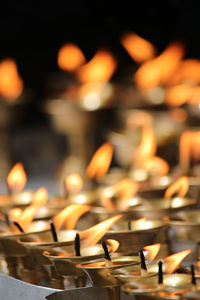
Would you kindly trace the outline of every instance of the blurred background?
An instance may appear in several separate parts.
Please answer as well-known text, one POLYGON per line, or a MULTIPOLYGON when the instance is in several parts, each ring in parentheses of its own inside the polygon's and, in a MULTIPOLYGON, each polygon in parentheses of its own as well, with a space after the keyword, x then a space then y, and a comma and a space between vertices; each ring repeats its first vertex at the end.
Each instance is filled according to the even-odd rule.
MULTIPOLYGON (((57 62, 58 49, 66 42, 73 42, 82 49, 87 61, 91 59, 99 48, 109 49, 118 61, 118 67, 112 79, 120 81, 122 75, 132 67, 134 71, 137 67, 120 43, 119 39, 124 32, 132 31, 149 41, 156 47, 158 54, 162 52, 170 42, 177 40, 182 41, 186 47, 185 58, 200 58, 200 42, 199 33, 200 29, 198 5, 191 1, 172 0, 166 1, 134 1, 132 9, 126 1, 112 4, 103 0, 96 2, 74 1, 53 1, 52 3, 44 1, 37 3, 33 1, 8 1, 3 4, 0 21, 0 36, 1 40, 0 59, 11 58, 15 60, 20 75, 24 83, 24 90, 20 100, 14 111, 6 108, 4 104, 1 108, 1 140, 0 147, 1 177, 3 182, 11 166, 20 160, 24 165, 29 177, 38 180, 43 177, 45 186, 45 180, 53 181, 63 169, 63 162, 69 154, 69 142, 62 130, 55 130, 51 123, 51 119, 46 112, 45 106, 49 99, 55 96, 54 89, 54 84, 63 81, 56 74, 60 72, 57 62)), ((112 109, 104 112, 101 116, 101 125, 96 132, 92 149, 96 149, 107 137, 106 132, 119 126, 112 109)), ((54 184, 49 187, 55 189, 54 184)), ((38 185, 38 181, 33 184, 38 185)))

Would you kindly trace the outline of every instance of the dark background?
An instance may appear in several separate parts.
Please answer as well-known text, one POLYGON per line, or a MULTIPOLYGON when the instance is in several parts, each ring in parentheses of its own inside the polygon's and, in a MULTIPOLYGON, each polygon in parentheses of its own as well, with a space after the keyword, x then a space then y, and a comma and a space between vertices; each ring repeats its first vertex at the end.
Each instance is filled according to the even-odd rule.
POLYGON ((63 160, 66 154, 66 139, 53 131, 49 123, 49 119, 42 109, 42 105, 46 96, 44 88, 49 74, 59 71, 57 64, 57 51, 64 42, 71 41, 77 43, 89 60, 99 47, 108 47, 116 56, 119 62, 119 69, 134 64, 118 41, 120 36, 124 31, 132 30, 152 42, 160 53, 172 40, 182 40, 186 46, 186 57, 193 57, 200 58, 200 14, 198 1, 183 1, 179 0, 157 1, 147 1, 141 0, 129 2, 125 1, 111 2, 103 0, 99 1, 83 1, 79 0, 67 1, 53 1, 7 1, 1 6, 0 25, 0 59, 11 57, 15 59, 18 65, 19 71, 23 79, 26 90, 30 90, 32 95, 29 99, 20 123, 16 126, 10 128, 10 148, 11 165, 17 161, 22 161, 27 169, 31 170, 30 173, 41 174, 41 166, 51 174, 63 160))

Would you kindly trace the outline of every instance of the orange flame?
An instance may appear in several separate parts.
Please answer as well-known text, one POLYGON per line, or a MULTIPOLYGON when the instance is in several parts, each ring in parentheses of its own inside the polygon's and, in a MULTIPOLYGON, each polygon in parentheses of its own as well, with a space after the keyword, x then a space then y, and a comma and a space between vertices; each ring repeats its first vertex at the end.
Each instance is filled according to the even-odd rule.
POLYGON ((143 165, 145 161, 150 159, 151 158, 155 155, 157 149, 156 140, 153 128, 151 127, 144 127, 142 131, 142 136, 141 141, 137 149, 134 160, 134 165, 138 167, 143 167, 143 165))
POLYGON ((13 190, 20 191, 23 189, 26 184, 27 179, 26 174, 24 170, 24 168, 22 164, 21 163, 17 163, 11 170, 9 174, 8 173, 7 181, 9 188, 13 190))
POLYGON ((134 221, 134 226, 137 227, 141 227, 147 220, 147 219, 143 217, 144 218, 137 219, 139 220, 134 221))
POLYGON ((97 224, 93 226, 86 230, 82 231, 80 235, 82 240, 85 247, 94 245, 102 238, 115 222, 119 220, 122 216, 123 215, 117 215, 113 217, 112 217, 97 224))
POLYGON ((170 274, 174 272, 174 271, 180 264, 184 259, 187 256, 191 253, 191 250, 187 249, 189 250, 185 250, 174 254, 169 256, 166 258, 165 259, 166 264, 167 262, 167 266, 166 273, 170 274))
POLYGON ((53 218, 53 220, 56 230, 59 230, 62 226, 65 221, 65 225, 66 229, 70 229, 69 230, 74 228, 79 218, 88 211, 89 211, 90 207, 90 206, 82 204, 71 204, 65 208, 53 218))
POLYGON ((58 65, 62 70, 72 72, 76 71, 79 67, 85 63, 85 59, 84 55, 80 49, 75 44, 71 43, 67 43, 60 48, 58 52, 58 65))
POLYGON ((191 131, 185 131, 181 136, 180 140, 179 151, 179 156, 180 164, 183 170, 188 170, 190 165, 190 161, 192 158, 195 162, 196 161, 199 159, 200 155, 200 131, 193 132, 191 131))
POLYGON ((25 208, 25 209, 20 217, 20 219, 18 221, 20 225, 21 225, 24 230, 28 229, 27 228, 32 222, 34 218, 34 216, 38 208, 38 206, 33 205, 29 205, 29 206, 25 208))
POLYGON ((180 62, 179 66, 176 71, 170 78, 168 83, 171 84, 177 84, 184 81, 192 83, 199 83, 200 81, 200 61, 195 59, 188 59, 180 62))
POLYGON ((167 162, 163 159, 159 157, 155 156, 153 157, 151 157, 145 160, 143 164, 144 169, 148 172, 154 172, 158 174, 160 176, 164 176, 168 174, 169 170, 169 166, 167 162))
POLYGON ((180 84, 175 86, 169 87, 166 91, 166 96, 165 100, 168 105, 173 106, 180 106, 187 102, 191 97, 191 87, 185 84, 180 84))
POLYGON ((183 176, 178 179, 172 184, 169 186, 165 192, 165 193, 164 197, 168 199, 172 197, 174 194, 178 192, 178 197, 184 197, 186 194, 189 188, 189 182, 188 177, 184 176, 183 176))
POLYGON ((21 78, 18 73, 17 66, 14 60, 10 59, 4 59, 0 64, 0 93, 5 99, 10 100, 14 100, 19 97, 22 92, 23 88, 23 82, 21 78))
POLYGON ((86 173, 87 177, 90 179, 96 178, 98 180, 102 179, 104 177, 108 170, 112 159, 113 153, 113 147, 109 142, 105 143, 101 146, 98 149, 95 153, 90 162, 87 168, 86 173))
POLYGON ((119 247, 119 242, 115 240, 111 239, 107 239, 106 242, 111 248, 111 252, 116 252, 119 247))
POLYGON ((46 188, 42 187, 40 188, 34 193, 33 197, 32 204, 37 206, 41 206, 45 205, 48 201, 48 190, 47 192, 46 188))
POLYGON ((166 48, 161 55, 152 60, 149 61, 143 64, 135 74, 134 79, 138 87, 142 90, 148 90, 156 87, 160 85, 165 84, 176 69, 178 66, 183 56, 184 52, 183 46, 177 43, 173 43, 166 48))
POLYGON ((123 179, 114 185, 105 189, 102 193, 101 198, 102 203, 104 207, 106 207, 109 211, 113 211, 116 209, 116 205, 113 204, 111 198, 115 196, 118 197, 119 197, 117 205, 119 209, 124 209, 124 205, 126 202, 126 200, 130 199, 135 195, 138 190, 139 186, 138 183, 134 182, 132 179, 128 178, 125 178, 123 179))
POLYGON ((155 48, 151 43, 134 33, 126 33, 120 38, 121 43, 128 53, 132 59, 139 63, 139 64, 151 59, 155 56, 155 48))
POLYGON ((97 52, 93 58, 86 64, 80 68, 77 74, 78 78, 82 83, 91 82, 105 82, 109 81, 115 71, 117 66, 117 62, 116 61, 110 52, 103 50, 97 52))
POLYGON ((174 108, 170 110, 170 114, 173 119, 177 122, 184 123, 186 120, 188 116, 186 110, 185 110, 182 108, 174 108))
POLYGON ((20 220, 20 216, 21 217, 23 212, 22 209, 18 208, 14 208, 10 210, 8 214, 9 220, 16 221, 20 220))
POLYGON ((141 112, 137 112, 130 115, 127 120, 127 127, 131 129, 134 129, 140 127, 149 127, 153 126, 153 117, 148 113, 143 111, 141 112))
POLYGON ((83 186, 83 181, 80 175, 73 173, 75 174, 71 174, 67 176, 65 180, 65 184, 66 190, 73 194, 77 194, 82 188, 83 186))
POLYGON ((144 250, 148 252, 148 257, 150 261, 153 261, 154 259, 157 255, 160 249, 160 245, 161 246, 158 242, 157 244, 155 244, 147 246, 144 247, 144 250))

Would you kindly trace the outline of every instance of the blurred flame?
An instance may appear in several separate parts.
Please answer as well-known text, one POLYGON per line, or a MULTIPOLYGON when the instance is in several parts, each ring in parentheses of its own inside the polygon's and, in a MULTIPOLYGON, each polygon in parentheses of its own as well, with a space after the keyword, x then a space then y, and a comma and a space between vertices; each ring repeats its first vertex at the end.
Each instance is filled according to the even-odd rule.
POLYGON ((185 110, 182 108, 175 108, 170 110, 170 114, 175 121, 178 122, 182 123, 186 121, 187 117, 188 117, 187 114, 186 110, 185 110))
POLYGON ((41 206, 45 205, 48 201, 48 190, 47 192, 46 188, 42 187, 40 188, 34 193, 33 197, 32 204, 37 206, 41 206))
POLYGON ((164 176, 168 174, 169 170, 169 166, 167 162, 163 159, 159 157, 155 156, 146 159, 143 164, 144 169, 148 172, 154 172, 158 174, 160 176, 164 176))
POLYGON ((134 157, 134 165, 138 167, 143 167, 145 161, 150 159, 150 158, 154 157, 155 154, 157 149, 156 140, 154 130, 152 127, 144 127, 142 131, 142 136, 141 141, 136 151, 136 153, 134 157))
POLYGON ((165 193, 164 197, 168 199, 172 197, 174 194, 178 192, 178 197, 184 197, 186 194, 189 188, 189 182, 188 177, 184 176, 183 176, 178 179, 172 184, 169 186, 165 192, 165 193))
POLYGON ((80 175, 75 173, 68 175, 65 180, 65 184, 66 190, 70 192, 71 193, 76 194, 82 189, 83 185, 83 181, 80 175))
POLYGON ((136 193, 138 191, 139 185, 131 179, 129 178, 125 178, 120 181, 112 186, 107 188, 102 192, 101 199, 103 206, 107 208, 110 211, 114 211, 116 208, 116 204, 115 206, 112 202, 112 197, 116 197, 118 198, 117 202, 117 206, 119 210, 124 209, 124 205, 126 202, 126 200, 131 199, 136 193))
POLYGON ((56 230, 59 230, 62 226, 64 222, 65 224, 65 228, 69 230, 74 228, 76 224, 80 217, 88 211, 89 211, 90 207, 90 206, 82 204, 71 204, 65 208, 53 218, 53 220, 56 230))
POLYGON ((155 244, 147 246, 144 247, 144 250, 148 252, 148 257, 150 261, 153 261, 154 259, 157 255, 160 249, 160 245, 161 246, 158 242, 157 244, 155 244))
POLYGON ((19 97, 23 90, 23 82, 21 78, 18 73, 17 66, 14 60, 10 59, 6 59, 1 62, 0 63, 0 93, 5 99, 10 100, 14 100, 19 97))
POLYGON ((78 78, 82 83, 91 82, 105 82, 109 81, 116 69, 117 65, 117 63, 111 53, 105 50, 99 50, 89 62, 84 65, 79 69, 77 74, 78 78))
POLYGON ((169 79, 178 66, 184 54, 184 49, 182 45, 178 43, 173 43, 167 47, 160 56, 159 56, 152 60, 148 61, 141 66, 135 74, 134 77, 137 86, 142 90, 147 90, 152 89, 158 86, 166 83, 169 79))
POLYGON ((185 250, 174 254, 169 256, 166 258, 165 259, 166 264, 167 262, 167 266, 166 273, 170 274, 174 272, 174 271, 180 264, 184 259, 185 257, 191 253, 191 250, 187 249, 189 250, 185 250))
POLYGON ((134 221, 134 226, 139 227, 141 227, 143 224, 144 226, 144 224, 147 220, 147 219, 143 217, 144 218, 137 219, 139 220, 134 221))
POLYGON ((131 129, 134 129, 140 127, 149 127, 153 126, 153 117, 147 112, 141 111, 143 112, 137 112, 130 115, 127 120, 127 127, 131 129))
POLYGON ((185 131, 181 136, 180 140, 179 151, 179 156, 180 164, 183 170, 188 170, 190 165, 190 160, 193 159, 193 161, 197 161, 199 159, 200 155, 200 131, 194 131, 196 132, 189 131, 185 131))
POLYGON ((155 48, 151 43, 134 33, 126 33, 120 38, 121 43, 128 53, 132 59, 139 63, 139 64, 151 59, 155 56, 155 48))
POLYGON ((18 221, 21 226, 25 231, 27 228, 32 222, 34 218, 34 216, 38 208, 38 206, 33 205, 29 205, 29 206, 25 208, 25 209, 20 217, 20 219, 18 221))
POLYGON ((10 210, 8 214, 9 220, 16 221, 18 221, 22 215, 23 212, 21 208, 14 208, 10 210))
POLYGON ((115 240, 111 239, 107 239, 106 242, 111 248, 111 252, 116 252, 119 247, 119 242, 115 240))
POLYGON ((58 52, 58 65, 62 70, 71 72, 76 71, 79 67, 85 63, 85 59, 84 55, 80 49, 79 47, 72 43, 67 43, 60 48, 58 52))
POLYGON ((97 224, 81 232, 81 240, 83 241, 84 247, 91 246, 95 245, 106 233, 116 221, 117 221, 123 216, 121 215, 117 215, 113 217, 112 217, 97 224))
POLYGON ((170 87, 166 90, 166 96, 165 100, 168 105, 173 106, 180 106, 187 102, 191 97, 191 87, 185 84, 180 84, 178 85, 177 85, 170 87))
POLYGON ((176 71, 170 78, 168 82, 170 84, 179 84, 179 83, 184 81, 194 83, 199 83, 200 81, 200 61, 196 59, 188 59, 180 62, 179 66, 176 71))
POLYGON ((21 191, 24 187, 26 184, 27 179, 26 174, 24 170, 24 168, 22 164, 20 163, 15 163, 17 164, 13 167, 8 175, 7 180, 8 185, 11 190, 21 191))
POLYGON ((98 180, 103 178, 107 172, 109 168, 112 159, 113 153, 113 145, 107 142, 100 146, 93 156, 87 168, 86 173, 87 177, 90 179, 96 178, 98 180))

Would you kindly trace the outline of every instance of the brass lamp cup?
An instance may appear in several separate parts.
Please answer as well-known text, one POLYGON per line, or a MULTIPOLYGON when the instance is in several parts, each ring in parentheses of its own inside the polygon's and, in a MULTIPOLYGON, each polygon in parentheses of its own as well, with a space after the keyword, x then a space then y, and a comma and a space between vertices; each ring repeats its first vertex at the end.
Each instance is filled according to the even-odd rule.
MULTIPOLYGON (((93 260, 104 257, 104 252, 102 248, 102 245, 98 244, 97 245, 89 247, 83 248, 81 250, 81 256, 76 256, 71 253, 74 253, 74 245, 70 246, 71 245, 55 247, 46 251, 43 252, 44 256, 51 260, 55 267, 58 273, 63 276, 74 276, 72 275, 79 276, 85 274, 81 269, 76 268, 76 265, 81 263, 85 261, 93 260)), ((109 251, 110 247, 108 246, 109 251)))
POLYGON ((76 195, 69 195, 62 197, 64 196, 56 196, 53 200, 59 203, 63 203, 64 207, 69 204, 84 204, 93 205, 98 201, 99 195, 97 188, 96 190, 89 190, 81 192, 76 195))
POLYGON ((140 279, 136 282, 128 282, 121 287, 124 292, 132 296, 134 295, 137 300, 143 300, 141 299, 148 300, 156 300, 161 299, 165 300, 176 299, 181 299, 181 294, 184 294, 192 290, 193 286, 191 283, 191 275, 187 274, 175 274, 163 274, 163 285, 158 285, 158 281, 157 277, 153 277, 143 278, 140 279))
POLYGON ((131 230, 128 229, 124 229, 128 227, 128 222, 118 222, 113 225, 112 229, 108 231, 105 235, 105 239, 114 239, 118 241, 119 245, 118 252, 127 253, 138 253, 138 249, 142 248, 147 245, 155 243, 166 243, 168 238, 168 227, 166 223, 162 220, 148 220, 143 224, 139 225, 134 225, 134 221, 131 221, 131 230))
POLYGON ((188 240, 193 241, 199 243, 200 241, 199 230, 200 232, 200 210, 196 209, 198 210, 190 210, 178 212, 175 214, 171 215, 169 223, 169 226, 173 233, 173 237, 180 240, 188 240))
POLYGON ((128 211, 128 215, 130 219, 138 219, 143 217, 148 218, 150 215, 152 219, 159 219, 164 217, 165 216, 169 216, 174 213, 178 211, 186 209, 196 204, 196 200, 194 199, 183 197, 185 198, 175 197, 171 199, 158 198, 156 199, 146 199, 142 198, 141 203, 141 205, 134 207, 130 207, 128 211))
POLYGON ((54 242, 52 239, 52 235, 47 238, 48 239, 43 239, 41 238, 40 240, 36 241, 30 236, 25 236, 18 239, 18 244, 19 244, 27 250, 31 255, 36 264, 40 266, 51 265, 52 265, 52 261, 46 256, 42 254, 45 250, 50 251, 52 248, 64 246, 69 246, 74 244, 75 234, 76 236, 77 231, 73 230, 62 230, 57 233, 57 234, 59 242, 54 242))
POLYGON ((120 256, 122 257, 114 258, 112 260, 112 265, 110 266, 106 266, 105 259, 100 259, 92 260, 80 263, 75 267, 79 268, 85 272, 88 276, 92 283, 94 287, 110 287, 119 285, 119 280, 113 276, 110 276, 111 271, 118 268, 123 268, 132 265, 139 264, 140 260, 138 256, 120 256))

